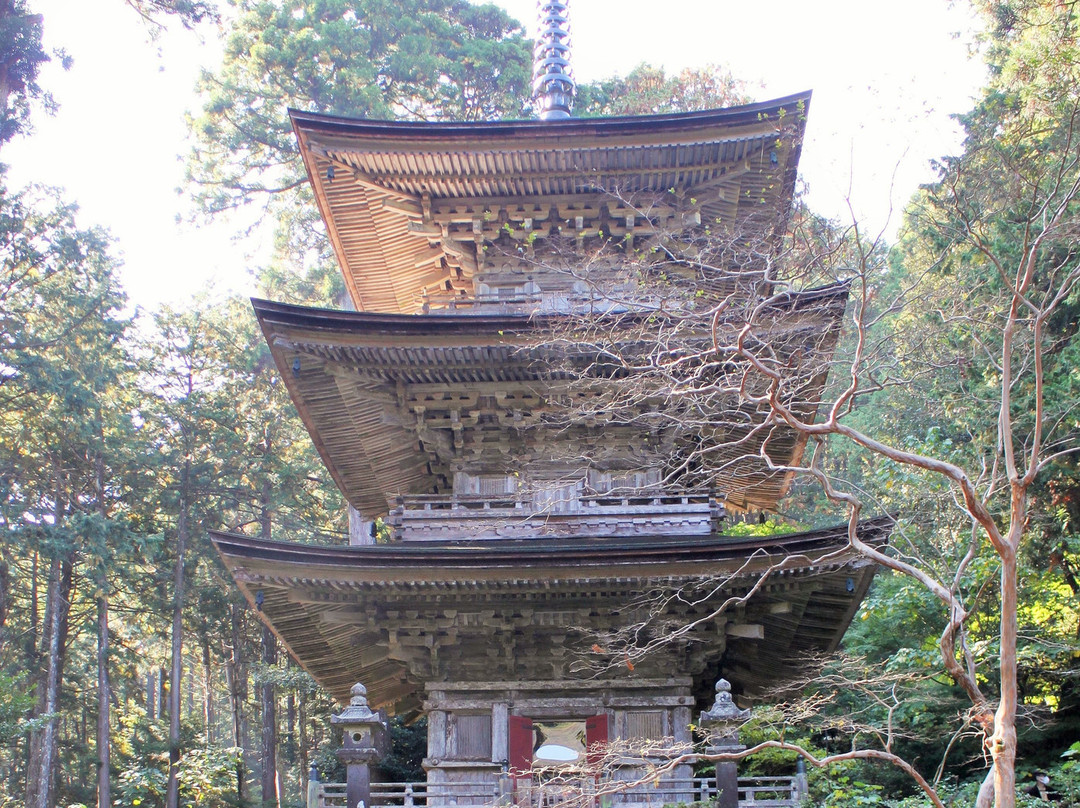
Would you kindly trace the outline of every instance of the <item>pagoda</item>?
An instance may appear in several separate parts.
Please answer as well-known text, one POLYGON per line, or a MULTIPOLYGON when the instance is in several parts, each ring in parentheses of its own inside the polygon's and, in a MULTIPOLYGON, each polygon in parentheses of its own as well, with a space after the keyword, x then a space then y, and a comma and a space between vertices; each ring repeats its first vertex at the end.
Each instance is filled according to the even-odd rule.
MULTIPOLYGON (((774 510, 791 477, 754 463, 756 414, 732 398, 717 462, 706 469, 680 462, 702 439, 700 428, 659 417, 654 397, 632 398, 629 415, 610 413, 610 390, 627 381, 596 360, 596 333, 625 351, 644 344, 658 320, 681 314, 658 310, 648 279, 626 275, 627 258, 676 233, 689 238, 710 226, 749 229, 761 242, 779 241, 787 222, 810 93, 714 111, 600 119, 568 118, 572 82, 566 57, 565 3, 544 2, 546 27, 536 48, 542 120, 474 123, 383 122, 291 112, 299 147, 354 310, 324 310, 256 300, 253 307, 278 368, 329 472, 347 499, 356 525, 383 518, 393 538, 378 544, 364 528, 349 546, 315 546, 215 532, 213 541, 238 586, 294 658, 344 704, 361 681, 361 708, 428 717, 427 781, 433 784, 471 783, 525 802, 520 784, 540 763, 582 760, 604 745, 624 741, 688 743, 696 713, 711 706, 716 682, 723 677, 743 705, 762 697, 796 673, 805 656, 835 650, 869 586, 875 568, 848 547, 847 526, 756 539, 725 534, 742 513, 774 510), (593 339, 576 345, 569 337, 588 327, 593 339), (626 629, 637 626, 639 645, 626 641, 626 629)), ((846 303, 846 286, 787 294, 773 316, 793 361, 809 367, 800 391, 810 415, 817 404, 846 303)), ((752 267, 733 267, 752 281, 703 288, 691 305, 712 306, 721 294, 766 294, 752 267)), ((793 465, 804 450, 799 437, 774 428, 767 437, 772 458, 793 465)), ((890 524, 882 519, 859 526, 864 541, 886 542, 890 524)), ((628 759, 610 777, 631 779, 641 766, 628 759)))

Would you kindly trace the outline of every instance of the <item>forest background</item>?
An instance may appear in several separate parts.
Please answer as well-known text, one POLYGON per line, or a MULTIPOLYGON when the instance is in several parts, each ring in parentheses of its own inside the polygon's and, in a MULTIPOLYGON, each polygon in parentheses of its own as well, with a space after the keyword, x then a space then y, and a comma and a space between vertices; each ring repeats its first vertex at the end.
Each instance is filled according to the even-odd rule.
MULTIPOLYGON (((328 698, 283 655, 231 586, 206 539, 209 528, 324 542, 347 542, 344 506, 298 422, 244 300, 205 298, 133 316, 118 282, 118 263, 106 230, 79 225, 73 205, 54 189, 4 188, 0 202, 0 450, 0 795, 5 806, 301 803, 312 765, 327 779, 338 779, 328 698)), ((297 160, 286 107, 369 117, 480 119, 527 117, 531 45, 521 25, 496 8, 439 0, 274 3, 239 0, 222 9, 200 0, 129 0, 149 24, 225 27, 223 65, 200 81, 201 110, 191 116, 186 193, 205 216, 253 206, 276 235, 273 256, 257 275, 260 296, 310 305, 338 305, 342 286, 297 160)), ((1080 59, 1076 49, 1077 11, 1070 3, 977 2, 987 29, 978 55, 989 67, 988 85, 962 123, 966 151, 939 163, 940 181, 916 194, 893 245, 872 238, 862 243, 889 268, 883 289, 930 278, 944 293, 996 283, 992 268, 954 251, 935 207, 991 152, 1021 150, 1032 174, 1073 182, 1080 59)), ((1043 769, 1064 799, 1080 794, 1077 669, 1080 484, 1073 456, 1064 452, 1036 480, 1022 571, 1020 781, 1043 769)), ((900 576, 881 574, 847 638, 846 651, 901 685, 904 698, 890 713, 902 753, 958 800, 971 801, 984 767, 978 731, 964 721, 965 702, 934 653, 944 620, 929 594, 900 576)), ((966 463, 993 431, 998 414, 979 397, 996 373, 980 349, 986 333, 931 319, 906 322, 938 338, 905 388, 860 397, 857 417, 913 451, 966 463)), ((903 512, 912 554, 939 557, 964 529, 947 489, 851 447, 833 459, 848 483, 884 511, 903 512)), ((601 115, 706 108, 744 100, 749 86, 715 67, 669 75, 643 66, 626 76, 581 86, 576 115, 601 115)), ((0 1, 1 145, 27 136, 51 103, 38 71, 52 55, 41 48, 42 19, 25 0, 0 1)), ((1070 290, 1049 325, 1052 366, 1045 377, 1064 449, 1075 443, 1077 295, 1070 290)), ((875 804, 920 799, 888 771, 854 761, 817 776, 815 795, 828 804, 875 804)), ((992 670, 996 652, 994 562, 989 556, 968 568, 973 648, 992 670)), ((785 730, 825 753, 849 744, 851 706, 840 696, 816 712, 784 717, 785 730)), ((1009 252, 1011 200, 1025 192, 1024 177, 983 172, 981 220, 1009 252)), ((838 512, 800 488, 784 510, 803 526, 836 521, 838 512)), ((923 349, 901 324, 885 324, 891 349, 908 356, 923 349)), ((1072 271, 1076 228, 1054 241, 1052 261, 1072 271)), ((748 763, 761 771, 790 770, 792 757, 773 752, 748 763)), ((416 746, 403 752, 398 777, 415 777, 416 746)), ((775 717, 764 712, 749 731, 770 738, 775 717)))

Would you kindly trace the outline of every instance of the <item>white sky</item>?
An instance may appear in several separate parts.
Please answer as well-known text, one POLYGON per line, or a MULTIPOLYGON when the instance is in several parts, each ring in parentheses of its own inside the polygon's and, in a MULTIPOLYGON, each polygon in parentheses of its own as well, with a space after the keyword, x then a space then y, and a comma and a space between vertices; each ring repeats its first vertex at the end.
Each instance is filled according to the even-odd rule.
MULTIPOLYGON (((574 0, 571 11, 575 71, 580 82, 624 73, 643 60, 672 71, 719 62, 761 89, 754 92, 760 101, 808 89, 814 90, 801 165, 814 209, 829 216, 844 216, 849 195, 856 213, 869 228, 895 232, 900 208, 919 184, 932 178, 928 160, 959 150, 959 137, 949 115, 967 110, 984 76, 978 59, 968 58, 971 24, 963 10, 941 0, 887 3, 870 0, 778 0, 757 4, 724 0, 574 0)), ((46 46, 66 49, 76 62, 69 73, 48 66, 41 77, 61 106, 55 118, 38 118, 35 135, 4 147, 0 159, 9 166, 9 187, 35 182, 59 186, 82 207, 82 225, 101 224, 111 229, 125 262, 123 282, 134 302, 144 307, 184 299, 204 289, 252 291, 251 269, 267 249, 257 238, 238 244, 228 221, 202 228, 176 222, 186 205, 175 189, 181 185, 185 111, 195 108, 194 83, 200 66, 214 68, 220 58, 214 32, 169 31, 152 44, 136 14, 120 0, 32 0, 31 7, 45 15, 46 46)), ((496 0, 513 15, 532 27, 536 0, 496 0)))

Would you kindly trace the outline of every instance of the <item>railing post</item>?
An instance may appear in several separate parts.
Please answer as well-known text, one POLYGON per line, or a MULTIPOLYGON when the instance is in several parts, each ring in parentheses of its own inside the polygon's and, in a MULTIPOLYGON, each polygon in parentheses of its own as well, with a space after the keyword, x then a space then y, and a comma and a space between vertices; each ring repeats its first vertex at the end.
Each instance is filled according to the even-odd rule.
POLYGON ((808 793, 808 785, 805 759, 801 756, 796 759, 796 774, 792 784, 793 786, 793 799, 796 804, 801 803, 808 793))
POLYGON ((320 782, 317 768, 313 765, 309 773, 307 791, 307 808, 320 808, 321 783, 320 782))
MULTIPOLYGON (((715 703, 711 709, 700 714, 699 724, 708 734, 707 754, 719 754, 739 752, 746 748, 739 741, 739 727, 750 715, 750 710, 740 710, 733 701, 731 694, 731 684, 722 678, 717 681, 715 688, 716 694, 715 703)), ((736 760, 716 761, 717 808, 738 808, 738 765, 736 760)))
POLYGON ((404 797, 403 808, 414 808, 414 794, 412 784, 408 783, 405 788, 404 797))

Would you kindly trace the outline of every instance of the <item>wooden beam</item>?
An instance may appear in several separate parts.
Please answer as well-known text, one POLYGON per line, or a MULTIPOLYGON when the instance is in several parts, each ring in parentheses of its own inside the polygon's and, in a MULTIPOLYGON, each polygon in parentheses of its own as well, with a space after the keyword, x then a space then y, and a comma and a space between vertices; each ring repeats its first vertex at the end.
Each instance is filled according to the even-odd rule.
POLYGON ((760 624, 750 624, 728 623, 725 628, 725 633, 729 638, 750 639, 756 639, 760 640, 765 638, 764 626, 760 624))

